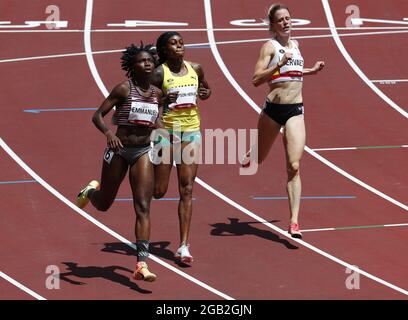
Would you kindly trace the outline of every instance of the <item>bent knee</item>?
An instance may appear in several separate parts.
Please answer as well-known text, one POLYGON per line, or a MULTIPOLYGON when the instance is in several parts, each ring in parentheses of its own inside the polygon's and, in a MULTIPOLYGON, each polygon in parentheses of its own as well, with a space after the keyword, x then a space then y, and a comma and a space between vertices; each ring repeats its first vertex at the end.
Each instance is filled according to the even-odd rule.
POLYGON ((143 215, 149 214, 150 208, 150 201, 146 199, 147 200, 142 200, 138 199, 140 200, 135 201, 134 206, 136 210, 137 213, 139 213, 143 215))
POLYGON ((298 173, 300 168, 300 164, 299 161, 293 161, 295 162, 290 162, 287 167, 288 173, 292 174, 296 174, 298 173))
POLYGON ((193 184, 189 184, 182 186, 180 189, 180 197, 185 198, 192 198, 193 190, 193 184))

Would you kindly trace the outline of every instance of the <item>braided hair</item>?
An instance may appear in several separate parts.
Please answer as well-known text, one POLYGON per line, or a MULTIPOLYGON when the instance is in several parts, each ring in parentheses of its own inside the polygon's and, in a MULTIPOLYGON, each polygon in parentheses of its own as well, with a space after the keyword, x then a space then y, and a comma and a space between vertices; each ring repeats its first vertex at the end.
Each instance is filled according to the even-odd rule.
POLYGON ((157 66, 157 61, 156 57, 157 53, 152 44, 147 44, 149 45, 144 46, 142 41, 141 40, 140 47, 138 47, 132 43, 132 44, 123 51, 123 54, 121 58, 121 66, 124 71, 126 71, 126 76, 131 79, 134 79, 135 75, 134 66, 134 60, 137 55, 142 52, 146 52, 150 54, 153 58, 155 66, 156 64, 157 66))
POLYGON ((167 60, 167 56, 165 52, 165 47, 169 39, 173 36, 177 35, 181 37, 181 35, 177 32, 173 31, 169 31, 161 34, 158 38, 156 42, 156 48, 159 59, 158 65, 162 64, 167 60))

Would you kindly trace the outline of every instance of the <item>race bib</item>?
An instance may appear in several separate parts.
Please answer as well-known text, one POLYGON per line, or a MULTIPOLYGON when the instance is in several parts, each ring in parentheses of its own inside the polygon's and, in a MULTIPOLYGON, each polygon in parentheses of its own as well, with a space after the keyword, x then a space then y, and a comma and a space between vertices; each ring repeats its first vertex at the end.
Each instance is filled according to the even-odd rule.
POLYGON ((169 89, 168 92, 171 92, 178 91, 178 96, 176 102, 169 105, 169 108, 190 108, 196 106, 197 92, 197 87, 195 86, 186 86, 184 87, 178 87, 169 89))
POLYGON ((158 105, 156 104, 144 102, 134 101, 131 105, 130 114, 129 112, 128 122, 134 124, 138 124, 150 126, 154 124, 158 116, 158 105))
POLYGON ((103 156, 105 163, 106 161, 109 165, 115 153, 114 152, 114 151, 109 148, 106 148, 103 156))

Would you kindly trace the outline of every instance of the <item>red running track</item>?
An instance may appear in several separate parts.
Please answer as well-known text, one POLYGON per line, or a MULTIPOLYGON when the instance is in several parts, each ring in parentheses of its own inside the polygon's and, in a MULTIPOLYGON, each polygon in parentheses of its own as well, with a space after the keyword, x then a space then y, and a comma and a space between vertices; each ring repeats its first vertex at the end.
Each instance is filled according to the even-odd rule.
MULTIPOLYGON (((0 185, 4 199, 0 205, 2 216, 1 232, 2 236, 1 271, 47 299, 222 299, 227 297, 241 299, 406 299, 406 228, 369 228, 305 233, 305 242, 298 242, 247 215, 249 211, 284 231, 288 222, 287 202, 253 200, 255 196, 284 196, 285 179, 282 146, 279 140, 256 176, 239 176, 237 165, 201 165, 198 178, 243 207, 239 210, 197 183, 194 192, 194 213, 190 243, 196 260, 191 267, 180 267, 174 263, 173 255, 178 243, 177 201, 154 201, 152 205, 152 232, 153 254, 170 265, 221 292, 215 293, 152 261, 151 267, 160 279, 152 284, 130 280, 135 262, 135 252, 116 238, 84 218, 37 182, 0 185), (311 245, 378 278, 361 276, 359 290, 348 290, 346 267, 313 250, 311 245), (56 265, 61 273, 60 290, 46 289, 46 267, 56 265)), ((84 52, 84 32, 9 33, 0 33, 5 49, 1 54, 0 69, 9 77, 2 81, 1 101, 6 111, 0 121, 0 137, 38 175, 70 201, 74 201, 78 189, 90 179, 99 177, 104 140, 90 122, 92 111, 25 113, 24 109, 70 108, 96 107, 103 100, 102 87, 96 84, 85 55, 16 61, 3 61, 18 58, 84 52)), ((309 28, 327 28, 323 30, 295 30, 293 34, 299 41, 308 65, 319 59, 325 59, 327 67, 320 75, 306 79, 304 94, 309 148, 396 145, 407 144, 406 118, 386 104, 356 74, 341 54, 332 38, 321 2, 316 0, 304 5, 294 1, 287 1, 294 17, 312 21, 309 28), (322 38, 307 38, 311 35, 327 35, 322 38)), ((305 200, 302 204, 301 219, 303 229, 406 223, 407 210, 376 195, 339 174, 306 152, 302 164, 303 195, 308 196, 329 196, 352 195, 352 199, 305 200)), ((407 192, 406 148, 318 152, 325 158, 357 178, 404 204, 407 192)), ((255 127, 258 115, 228 81, 209 48, 187 48, 187 58, 202 64, 213 91, 211 99, 201 103, 203 129, 249 129, 255 127)), ((128 1, 109 2, 100 0, 92 8, 92 29, 109 29, 106 24, 134 20, 189 22, 181 31, 187 44, 208 43, 207 32, 188 29, 206 29, 204 2, 173 1, 171 6, 165 1, 139 15, 135 3, 128 1), (183 13, 175 9, 182 6, 183 13)), ((408 38, 403 33, 342 37, 343 44, 356 63, 369 78, 402 78, 408 70, 396 62, 408 38)), ((217 45, 221 58, 238 84, 260 106, 263 102, 265 90, 251 87, 250 77, 263 40, 217 45)), ((231 5, 228 0, 211 3, 214 28, 244 28, 230 25, 230 21, 263 17, 270 2, 241 0, 231 5)), ((132 42, 152 42, 162 32, 160 27, 152 27, 155 31, 119 32, 91 32, 92 51, 118 50, 132 42)), ((131 202, 118 202, 104 215, 88 206, 85 211, 109 228, 132 242, 134 215, 131 202)), ((96 70, 108 91, 124 77, 119 65, 120 52, 93 55, 96 70)), ((22 23, 27 20, 44 20, 46 1, 25 7, 9 0, 1 20, 22 23)), ((408 5, 401 1, 394 0, 372 7, 356 0, 363 16, 401 20, 400 14, 408 5)), ((86 1, 72 3, 55 1, 70 29, 84 29, 86 1)), ((1 181, 34 180, 1 149, 1 181)), ((215 41, 266 39, 267 30, 239 31, 215 31, 215 41)), ((2 279, 0 293, 1 299, 30 299, 34 298, 2 279)), ((400 83, 383 91, 401 107, 406 106, 405 83, 400 83)), ((331 8, 337 26, 344 26, 346 1, 336 1, 331 8)), ((168 197, 177 197, 176 179, 173 173, 168 197)), ((124 183, 117 197, 130 198, 130 188, 124 183)))

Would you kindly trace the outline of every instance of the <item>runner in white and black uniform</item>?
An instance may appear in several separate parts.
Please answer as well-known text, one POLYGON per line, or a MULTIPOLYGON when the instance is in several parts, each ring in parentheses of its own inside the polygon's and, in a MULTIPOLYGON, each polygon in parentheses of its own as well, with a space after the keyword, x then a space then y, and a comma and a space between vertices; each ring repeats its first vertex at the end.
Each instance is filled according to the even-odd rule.
MULTIPOLYGON (((285 64, 280 64, 281 66, 272 75, 269 82, 270 87, 281 87, 279 84, 290 82, 298 82, 298 84, 294 84, 294 87, 299 87, 303 81, 303 73, 304 61, 296 42, 292 40, 288 40, 288 46, 283 47, 277 39, 271 39, 270 42, 275 50, 275 54, 270 61, 267 67, 272 69, 288 56, 290 57, 285 64)), ((288 120, 292 117, 303 114, 304 111, 303 102, 295 103, 282 103, 279 98, 279 103, 274 103, 267 99, 265 103, 264 111, 268 116, 279 124, 284 126, 288 120)))
POLYGON ((157 124, 159 112, 159 102, 162 97, 162 91, 149 83, 155 65, 154 52, 151 45, 138 47, 132 44, 124 52, 122 58, 122 67, 129 79, 116 86, 94 114, 92 120, 96 127, 106 136, 107 146, 103 158, 103 164, 100 184, 96 179, 92 181, 77 195, 77 205, 83 209, 89 201, 100 211, 107 211, 113 203, 121 183, 129 169, 129 179, 133 196, 134 209, 136 213, 136 223, 135 230, 137 249, 137 265, 133 277, 138 280, 154 281, 157 276, 149 271, 146 263, 149 253, 150 221, 150 203, 153 195, 154 179, 154 170, 148 154, 150 148, 150 136, 157 124), (117 126, 116 134, 105 124, 104 117, 116 106, 112 119, 112 123, 117 126))
POLYGON ((304 68, 304 61, 299 49, 299 44, 290 38, 291 30, 291 18, 288 7, 282 4, 273 4, 268 11, 269 28, 272 34, 272 39, 267 41, 262 47, 255 68, 252 80, 255 87, 268 82, 268 92, 264 108, 259 118, 258 125, 258 138, 257 143, 251 150, 256 147, 258 152, 249 151, 241 162, 243 167, 249 166, 252 161, 263 162, 281 129, 283 128, 283 140, 286 154, 287 172, 287 188, 290 212, 290 222, 288 230, 292 237, 302 238, 298 221, 301 193, 301 183, 299 171, 301 158, 305 144, 305 127, 303 113, 304 113, 302 93, 303 76, 315 74, 324 68, 324 61, 319 61, 311 68, 304 68), (258 154, 258 158, 254 159, 256 153, 258 154))

